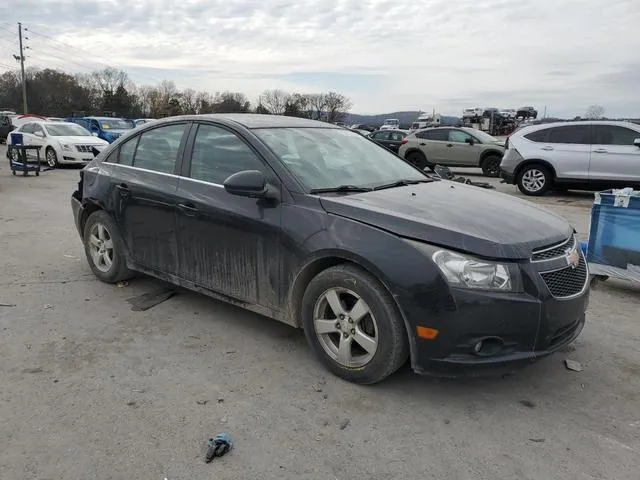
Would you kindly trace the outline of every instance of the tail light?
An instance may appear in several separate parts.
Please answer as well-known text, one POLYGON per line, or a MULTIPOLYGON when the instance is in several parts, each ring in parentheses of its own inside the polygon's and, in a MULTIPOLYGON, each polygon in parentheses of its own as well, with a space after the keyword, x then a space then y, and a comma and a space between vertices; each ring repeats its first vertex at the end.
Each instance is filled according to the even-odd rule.
POLYGON ((401 141, 402 146, 403 145, 407 143, 408 143, 408 139, 407 138, 403 138, 401 141))

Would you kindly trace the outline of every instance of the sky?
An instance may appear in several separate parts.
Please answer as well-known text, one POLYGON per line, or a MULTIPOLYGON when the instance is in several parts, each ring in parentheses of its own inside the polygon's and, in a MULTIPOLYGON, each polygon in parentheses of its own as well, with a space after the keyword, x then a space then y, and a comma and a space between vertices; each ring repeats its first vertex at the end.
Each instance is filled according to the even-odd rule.
POLYGON ((640 0, 134 0, 9 0, 0 7, 0 72, 17 64, 11 55, 17 52, 17 21, 26 26, 27 65, 84 72, 109 66, 124 69, 137 84, 154 84, 166 78, 180 87, 211 91, 242 91, 253 103, 262 91, 275 88, 300 92, 337 91, 349 97, 353 104, 352 113, 371 114, 408 110, 435 111, 445 115, 461 115, 462 108, 477 107, 517 108, 531 105, 551 116, 570 117, 583 114, 590 104, 600 104, 610 117, 640 116, 640 0))

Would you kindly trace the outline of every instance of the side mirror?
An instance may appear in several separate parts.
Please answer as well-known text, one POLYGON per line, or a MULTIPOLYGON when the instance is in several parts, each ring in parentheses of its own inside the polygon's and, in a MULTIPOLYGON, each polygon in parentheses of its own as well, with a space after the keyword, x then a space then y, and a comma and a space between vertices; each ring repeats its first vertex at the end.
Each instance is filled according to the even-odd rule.
POLYGON ((266 196, 267 192, 267 187, 266 180, 262 172, 255 170, 244 170, 236 173, 230 176, 225 180, 223 185, 225 190, 230 194, 240 196, 252 198, 262 198, 266 196))
POLYGON ((640 138, 636 138, 635 140, 634 138, 634 145, 640 148, 640 138))
POLYGON ((44 138, 44 132, 40 131, 36 131, 35 133, 34 131, 34 135, 40 137, 40 138, 44 138))
POLYGON ((90 133, 92 134, 90 135, 97 137, 98 135, 98 133, 94 131, 90 133))
POLYGON ((467 137, 464 141, 470 145, 474 145, 474 139, 470 137, 467 137))

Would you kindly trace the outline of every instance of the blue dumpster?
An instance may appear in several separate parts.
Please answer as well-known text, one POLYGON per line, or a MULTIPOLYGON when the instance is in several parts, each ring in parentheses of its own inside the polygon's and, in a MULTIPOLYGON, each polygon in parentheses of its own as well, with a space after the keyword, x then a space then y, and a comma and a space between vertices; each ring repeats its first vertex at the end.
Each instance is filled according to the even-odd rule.
POLYGON ((591 213, 591 223, 589 239, 587 250, 587 259, 591 274, 615 277, 640 282, 640 191, 635 191, 630 188, 619 190, 609 190, 604 192, 596 193, 591 213))

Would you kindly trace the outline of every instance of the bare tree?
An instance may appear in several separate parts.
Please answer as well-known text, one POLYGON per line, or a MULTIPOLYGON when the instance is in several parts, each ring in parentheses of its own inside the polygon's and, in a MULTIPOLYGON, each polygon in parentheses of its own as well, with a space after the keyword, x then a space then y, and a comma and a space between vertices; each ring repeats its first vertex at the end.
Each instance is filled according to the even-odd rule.
POLYGON ((594 104, 588 107, 584 117, 587 119, 592 120, 602 119, 604 117, 605 109, 603 106, 594 104))
POLYGON ((327 114, 327 122, 333 123, 339 121, 343 121, 346 115, 352 106, 351 101, 343 95, 335 92, 329 92, 325 98, 325 102, 327 114))
POLYGON ((103 92, 109 93, 113 95, 118 88, 119 87, 126 87, 129 81, 127 73, 125 71, 116 69, 108 66, 107 68, 93 73, 91 75, 103 92))
POLYGON ((287 92, 281 90, 275 89, 273 90, 267 90, 263 92, 259 99, 259 104, 264 106, 269 112, 273 114, 280 115, 284 114, 289 96, 287 92))
POLYGON ((326 96, 323 94, 308 94, 309 103, 309 107, 312 112, 312 118, 316 120, 322 120, 326 118, 325 110, 326 106, 326 96))
POLYGON ((193 114, 198 113, 198 105, 197 92, 193 89, 187 89, 182 91, 180 95, 180 101, 182 108, 182 112, 185 114, 193 114))

